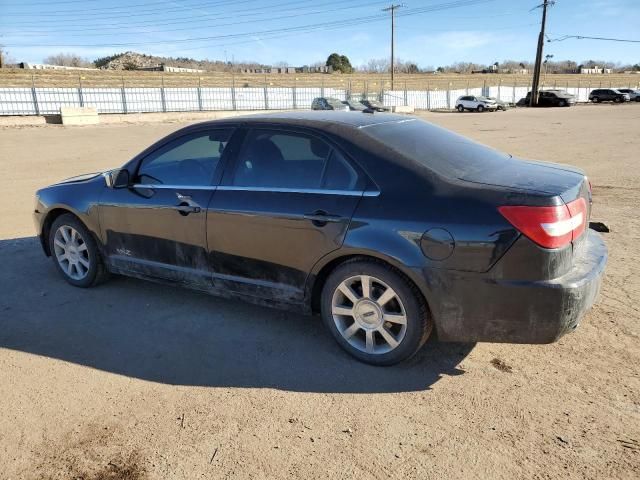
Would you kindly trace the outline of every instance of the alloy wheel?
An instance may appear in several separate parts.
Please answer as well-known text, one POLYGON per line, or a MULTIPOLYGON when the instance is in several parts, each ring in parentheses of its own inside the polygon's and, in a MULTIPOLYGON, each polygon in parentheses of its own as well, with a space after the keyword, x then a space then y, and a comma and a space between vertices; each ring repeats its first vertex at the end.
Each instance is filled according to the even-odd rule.
POLYGON ((332 314, 333 320, 341 336, 353 347, 368 354, 382 354, 390 352, 399 346, 405 336, 407 328, 407 315, 399 295, 388 285, 375 277, 367 275, 359 275, 348 278, 340 283, 335 290, 332 299, 332 314))
POLYGON ((66 275, 74 280, 83 280, 87 275, 90 268, 90 262, 88 248, 86 243, 79 232, 69 225, 61 225, 56 231, 54 237, 54 251, 58 264, 66 275))

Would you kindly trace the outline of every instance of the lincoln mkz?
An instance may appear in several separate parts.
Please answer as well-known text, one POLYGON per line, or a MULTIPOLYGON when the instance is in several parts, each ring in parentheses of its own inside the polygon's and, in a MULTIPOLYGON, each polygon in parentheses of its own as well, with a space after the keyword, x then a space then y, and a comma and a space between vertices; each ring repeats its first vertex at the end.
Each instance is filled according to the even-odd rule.
POLYGON ((413 117, 390 114, 322 111, 258 115, 206 122, 183 128, 150 146, 119 169, 72 178, 36 192, 35 225, 44 250, 66 281, 78 287, 93 287, 114 273, 183 286, 230 298, 321 315, 329 331, 347 352, 365 362, 385 366, 407 359, 419 350, 434 329, 441 341, 477 342, 550 343, 575 328, 597 296, 608 253, 600 234, 588 228, 592 202, 591 185, 582 171, 567 165, 520 160, 413 117))

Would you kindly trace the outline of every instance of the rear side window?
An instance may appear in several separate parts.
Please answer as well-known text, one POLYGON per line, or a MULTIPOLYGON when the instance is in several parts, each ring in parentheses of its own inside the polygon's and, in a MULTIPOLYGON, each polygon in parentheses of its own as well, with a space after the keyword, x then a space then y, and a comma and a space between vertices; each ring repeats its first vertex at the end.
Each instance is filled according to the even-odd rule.
POLYGON ((322 185, 322 187, 331 190, 355 190, 358 182, 358 174, 340 152, 333 150, 329 158, 324 174, 322 185))
POLYGON ((358 186, 360 178, 356 170, 343 155, 324 141, 314 136, 301 133, 257 129, 249 132, 239 156, 231 183, 235 186, 267 188, 353 190, 358 186))
POLYGON ((224 149, 232 133, 231 129, 222 129, 190 134, 178 138, 161 147, 144 158, 139 167, 136 181, 143 184, 162 184, 169 185, 202 186, 210 185, 224 149))
POLYGON ((320 189, 323 171, 331 149, 325 142, 314 137, 299 133, 263 130, 252 130, 248 135, 238 161, 232 184, 237 186, 312 189, 320 189))

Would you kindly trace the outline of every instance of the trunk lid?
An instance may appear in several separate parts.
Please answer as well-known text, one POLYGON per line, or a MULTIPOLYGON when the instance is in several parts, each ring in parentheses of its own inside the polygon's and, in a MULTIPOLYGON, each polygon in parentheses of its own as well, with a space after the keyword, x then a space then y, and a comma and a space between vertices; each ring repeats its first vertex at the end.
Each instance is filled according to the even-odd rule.
POLYGON ((483 168, 482 164, 470 169, 459 175, 459 179, 467 182, 518 190, 534 193, 560 197, 564 203, 569 203, 584 194, 583 189, 585 185, 586 177, 582 171, 574 167, 547 162, 529 161, 512 158, 497 165, 491 165, 495 168, 483 168))

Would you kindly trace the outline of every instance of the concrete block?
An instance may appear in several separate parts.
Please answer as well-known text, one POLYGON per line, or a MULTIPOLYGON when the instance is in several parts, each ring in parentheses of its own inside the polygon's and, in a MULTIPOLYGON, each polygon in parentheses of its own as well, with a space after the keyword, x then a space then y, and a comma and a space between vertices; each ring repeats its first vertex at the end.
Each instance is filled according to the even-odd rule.
POLYGON ((92 107, 60 107, 60 114, 63 125, 91 125, 99 123, 99 119, 97 109, 92 107))
POLYGON ((392 108, 392 112, 397 113, 414 113, 415 109, 413 106, 393 106, 392 108))

